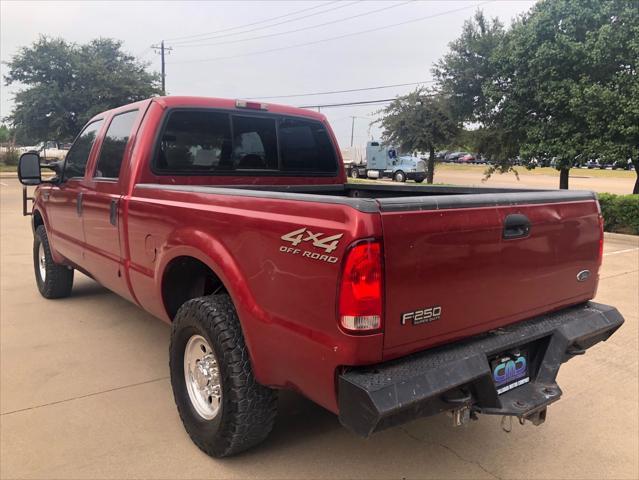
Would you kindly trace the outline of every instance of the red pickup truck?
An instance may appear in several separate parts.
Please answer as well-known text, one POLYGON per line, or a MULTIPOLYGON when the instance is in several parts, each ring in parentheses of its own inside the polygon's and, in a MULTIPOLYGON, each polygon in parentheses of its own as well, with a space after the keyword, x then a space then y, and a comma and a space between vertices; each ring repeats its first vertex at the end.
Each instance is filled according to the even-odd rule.
POLYGON ((351 184, 346 181, 337 142, 323 114, 284 106, 212 98, 158 97, 97 114, 82 130, 53 179, 43 180, 37 153, 23 154, 18 175, 24 185, 38 185, 29 210, 34 233, 33 255, 37 288, 46 299, 71 295, 75 269, 172 325, 169 364, 174 397, 184 426, 197 446, 212 456, 228 456, 258 444, 268 435, 276 418, 276 390, 294 389, 337 415, 343 425, 362 436, 422 416, 451 411, 456 425, 482 414, 512 416, 538 424, 545 420, 546 407, 562 395, 556 381, 559 365, 608 337, 624 322, 615 308, 588 301, 595 296, 603 244, 602 220, 596 196, 592 192, 428 186, 351 184))

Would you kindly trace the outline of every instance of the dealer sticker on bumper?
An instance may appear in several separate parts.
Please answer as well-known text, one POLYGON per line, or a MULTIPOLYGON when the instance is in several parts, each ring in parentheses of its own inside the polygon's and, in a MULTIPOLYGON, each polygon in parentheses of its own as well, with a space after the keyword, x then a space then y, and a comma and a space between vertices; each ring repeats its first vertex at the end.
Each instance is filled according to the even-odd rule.
POLYGON ((522 353, 503 355, 491 361, 491 367, 493 380, 497 389, 497 394, 502 394, 517 387, 529 382, 528 365, 526 355, 522 353))

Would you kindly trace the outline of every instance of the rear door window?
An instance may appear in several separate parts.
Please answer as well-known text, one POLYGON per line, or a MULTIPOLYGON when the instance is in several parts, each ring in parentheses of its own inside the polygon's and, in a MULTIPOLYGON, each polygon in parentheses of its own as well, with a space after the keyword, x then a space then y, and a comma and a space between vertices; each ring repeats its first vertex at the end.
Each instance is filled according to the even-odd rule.
POLYGON ((84 176, 87 162, 93 145, 102 126, 104 120, 97 120, 87 125, 78 137, 69 151, 66 156, 63 177, 65 179, 84 176))
POLYGON ((171 113, 162 135, 156 158, 155 166, 159 171, 178 172, 196 172, 232 169, 231 155, 232 147, 229 115, 224 113, 200 111, 177 111, 171 113))
POLYGON ((114 116, 107 130, 101 149, 96 169, 94 173, 94 177, 113 179, 118 179, 124 155, 130 136, 138 114, 138 110, 134 110, 114 116))

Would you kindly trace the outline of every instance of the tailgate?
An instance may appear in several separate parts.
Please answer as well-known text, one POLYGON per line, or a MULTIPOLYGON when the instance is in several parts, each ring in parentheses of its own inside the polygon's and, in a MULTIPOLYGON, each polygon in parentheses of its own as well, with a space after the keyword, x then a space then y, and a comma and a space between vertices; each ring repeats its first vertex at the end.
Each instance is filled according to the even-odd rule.
POLYGON ((384 240, 385 274, 385 328, 384 351, 386 357, 407 353, 503 326, 536 315, 592 298, 597 290, 600 233, 598 207, 594 195, 588 192, 574 192, 578 196, 567 196, 565 192, 548 192, 544 195, 536 193, 489 195, 490 201, 481 202, 483 194, 454 196, 448 204, 443 197, 415 206, 415 200, 403 202, 399 199, 380 200, 384 240), (470 197, 466 207, 462 197, 470 197))

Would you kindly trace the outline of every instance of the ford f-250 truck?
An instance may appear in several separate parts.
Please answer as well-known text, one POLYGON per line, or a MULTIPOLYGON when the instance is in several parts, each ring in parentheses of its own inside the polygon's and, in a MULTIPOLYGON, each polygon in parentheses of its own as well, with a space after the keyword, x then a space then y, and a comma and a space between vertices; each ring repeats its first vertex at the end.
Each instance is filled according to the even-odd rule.
POLYGON ((483 414, 510 416, 536 424, 544 422, 547 406, 561 397, 556 377, 561 364, 608 337, 624 322, 617 309, 589 301, 595 296, 603 245, 602 219, 596 197, 592 192, 348 184, 334 135, 322 114, 284 106, 209 98, 161 97, 127 105, 95 116, 81 132, 52 180, 42 180, 38 154, 26 153, 20 159, 19 178, 24 185, 37 185, 32 208, 34 270, 38 289, 46 299, 71 295, 75 269, 172 325, 169 364, 175 401, 185 428, 197 446, 212 456, 227 456, 252 447, 267 437, 275 421, 277 389, 294 389, 337 415, 344 426, 363 436, 410 419, 450 411, 457 425, 483 414))

